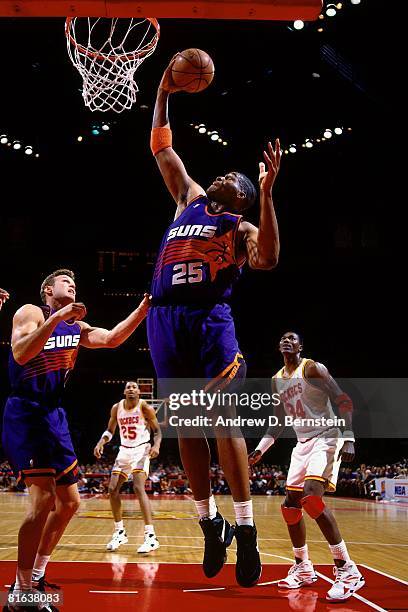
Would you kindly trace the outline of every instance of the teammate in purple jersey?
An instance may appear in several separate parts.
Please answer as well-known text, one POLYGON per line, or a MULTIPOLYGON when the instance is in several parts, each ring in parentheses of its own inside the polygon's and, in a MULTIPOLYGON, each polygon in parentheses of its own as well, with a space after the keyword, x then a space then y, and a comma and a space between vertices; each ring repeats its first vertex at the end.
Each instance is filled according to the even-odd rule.
MULTIPOLYGON (((176 89, 171 80, 171 62, 164 74, 158 89, 153 121, 151 148, 167 187, 177 206, 175 218, 163 237, 152 285, 152 307, 148 314, 147 326, 152 359, 159 379, 190 378, 198 377, 207 380, 206 389, 212 391, 222 388, 245 376, 245 363, 236 339, 233 319, 227 302, 242 265, 247 261, 252 269, 270 270, 277 265, 279 254, 279 232, 272 199, 272 187, 279 170, 281 155, 279 140, 274 148, 270 142, 259 167, 260 205, 260 220, 259 229, 242 218, 243 212, 256 201, 256 189, 245 175, 234 171, 217 177, 206 191, 189 177, 183 163, 172 147, 172 137, 168 116, 168 95, 176 89)), ((257 582, 262 572, 253 517, 246 458, 246 444, 242 436, 216 432, 219 458, 232 492, 236 521, 235 533, 237 544, 236 579, 241 586, 250 587, 257 582)), ((209 482, 210 453, 207 440, 201 432, 194 438, 179 430, 180 453, 193 493, 205 540, 203 567, 206 577, 216 576, 226 560, 226 549, 234 536, 234 528, 218 513, 209 482)))
MULTIPOLYGON (((110 330, 94 327, 83 321, 87 311, 84 304, 75 302, 76 290, 74 274, 70 270, 60 269, 49 275, 41 285, 42 307, 26 304, 17 311, 13 319, 12 344, 9 365, 11 392, 4 411, 2 440, 6 455, 16 475, 25 482, 29 489, 31 506, 19 530, 17 573, 13 597, 34 587, 44 591, 44 576, 46 564, 80 502, 77 486, 77 461, 71 440, 65 413, 61 403, 65 384, 70 372, 74 366, 79 347, 94 348, 115 348, 124 342, 144 320, 149 307, 149 298, 146 294, 140 305, 125 319, 110 330)), ((6 610, 25 609, 11 602, 6 610)))

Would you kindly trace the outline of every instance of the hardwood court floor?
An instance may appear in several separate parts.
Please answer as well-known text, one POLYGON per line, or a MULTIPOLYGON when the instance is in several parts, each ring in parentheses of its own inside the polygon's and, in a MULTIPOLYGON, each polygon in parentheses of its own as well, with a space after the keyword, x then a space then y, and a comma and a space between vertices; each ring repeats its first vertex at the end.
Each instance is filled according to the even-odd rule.
MULTIPOLYGON (((334 512, 352 557, 357 563, 364 563, 402 579, 408 580, 407 554, 408 550, 408 507, 394 503, 386 504, 326 496, 326 502, 334 512)), ((148 556, 156 562, 189 563, 200 563, 202 559, 202 534, 197 522, 194 504, 188 496, 151 497, 156 531, 162 547, 148 556)), ((53 556, 54 561, 111 561, 112 554, 105 551, 105 547, 112 534, 113 526, 108 498, 97 496, 82 500, 81 508, 70 524, 53 556)), ((280 511, 283 497, 254 496, 254 511, 264 563, 278 563, 292 557, 292 550, 280 511)), ((23 494, 0 493, 0 560, 16 560, 16 535, 28 502, 28 496, 23 494)), ((122 546, 116 553, 122 557, 136 561, 144 557, 136 554, 136 548, 143 540, 143 527, 137 501, 131 496, 123 496, 124 520, 130 543, 122 546)), ((316 563, 332 563, 328 547, 315 523, 306 516, 309 549, 311 558, 316 563)), ((217 496, 216 501, 224 516, 233 522, 232 502, 230 496, 217 496)), ((235 559, 231 553, 231 563, 235 559)))
MULTIPOLYGON (((155 527, 162 547, 149 555, 137 555, 136 548, 143 540, 143 526, 134 496, 124 496, 125 521, 129 542, 113 554, 104 550, 114 528, 107 498, 96 496, 83 500, 79 511, 72 521, 53 556, 48 573, 49 579, 61 582, 67 599, 62 612, 79 611, 97 603, 95 599, 84 607, 68 605, 69 594, 74 589, 83 589, 87 597, 98 597, 98 610, 122 609, 123 597, 142 597, 144 603, 138 600, 137 605, 149 612, 163 603, 164 590, 170 589, 173 603, 170 609, 178 611, 194 607, 196 611, 210 607, 217 611, 227 612, 239 596, 239 611, 249 609, 249 600, 265 609, 318 611, 325 610, 408 609, 407 526, 408 507, 390 503, 385 505, 367 501, 327 497, 326 502, 333 509, 352 557, 366 576, 367 586, 359 592, 371 605, 353 597, 347 604, 329 606, 324 599, 332 572, 330 552, 314 522, 306 518, 310 555, 322 577, 313 587, 286 593, 278 592, 275 584, 248 590, 238 588, 234 582, 235 542, 229 550, 229 566, 210 582, 203 575, 199 565, 202 559, 202 538, 192 500, 186 496, 152 497, 155 527), (157 589, 147 592, 153 584, 157 589)), ((262 582, 273 582, 285 575, 293 557, 285 526, 280 513, 281 497, 254 497, 254 507, 264 568, 262 582)), ((0 561, 0 589, 14 577, 15 565, 6 562, 16 560, 16 533, 28 503, 28 495, 1 493, 0 498, 0 561)), ((217 504, 227 519, 233 520, 231 497, 217 496, 217 504)))

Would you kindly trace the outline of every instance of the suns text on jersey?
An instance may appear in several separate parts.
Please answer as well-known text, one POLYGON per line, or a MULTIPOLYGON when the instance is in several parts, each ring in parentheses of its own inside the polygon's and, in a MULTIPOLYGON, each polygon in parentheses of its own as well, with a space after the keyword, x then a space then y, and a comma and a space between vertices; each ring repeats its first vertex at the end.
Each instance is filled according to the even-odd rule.
POLYGON ((170 229, 169 233, 167 237, 167 241, 177 237, 184 237, 195 236, 204 237, 209 239, 213 238, 217 229, 217 226, 206 225, 198 224, 193 225, 181 225, 177 227, 170 229))
POLYGON ((53 336, 49 338, 44 346, 44 350, 48 350, 56 348, 61 348, 72 347, 74 348, 78 346, 80 341, 80 334, 75 334, 77 335, 53 336))

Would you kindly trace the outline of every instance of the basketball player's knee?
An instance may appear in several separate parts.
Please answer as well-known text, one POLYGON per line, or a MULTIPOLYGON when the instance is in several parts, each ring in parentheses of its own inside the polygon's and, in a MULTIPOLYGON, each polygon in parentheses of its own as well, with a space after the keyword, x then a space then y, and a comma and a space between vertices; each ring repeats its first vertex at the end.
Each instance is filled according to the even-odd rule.
POLYGON ((71 517, 76 513, 80 506, 80 501, 78 500, 72 500, 68 501, 65 501, 61 506, 62 511, 64 515, 71 517))
POLYGON ((281 509, 282 515, 285 521, 289 525, 293 525, 298 524, 301 520, 303 516, 301 507, 297 507, 288 505, 290 500, 286 498, 284 503, 281 505, 281 509))
POLYGON ((303 508, 306 512, 312 519, 316 519, 320 517, 324 511, 326 506, 321 496, 319 495, 306 495, 302 498, 301 503, 303 508))
POLYGON ((116 485, 114 486, 109 486, 108 491, 109 497, 114 498, 118 498, 120 495, 120 486, 116 485))
POLYGON ((133 485, 134 491, 136 495, 140 495, 144 493, 145 493, 145 479, 143 478, 144 479, 139 479, 136 481, 134 481, 133 485))
POLYGON ((41 495, 36 496, 35 500, 33 502, 32 507, 30 513, 31 518, 37 518, 43 514, 47 514, 52 511, 55 507, 56 501, 56 495, 55 491, 49 490, 51 491, 42 491, 41 495))

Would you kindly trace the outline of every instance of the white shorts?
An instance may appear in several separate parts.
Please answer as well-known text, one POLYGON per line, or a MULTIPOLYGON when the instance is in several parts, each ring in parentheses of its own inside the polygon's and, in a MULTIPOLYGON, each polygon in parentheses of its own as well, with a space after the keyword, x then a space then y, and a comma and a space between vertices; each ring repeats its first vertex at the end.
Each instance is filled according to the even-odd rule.
POLYGON ((148 442, 132 448, 128 448, 121 446, 112 469, 111 474, 120 474, 127 478, 131 473, 140 472, 145 472, 147 477, 149 473, 150 461, 149 453, 152 445, 148 442))
POLYGON ((297 442, 292 452, 289 470, 287 478, 286 489, 295 491, 302 490, 306 480, 318 480, 326 484, 326 490, 335 491, 341 460, 339 453, 344 443, 343 438, 334 438, 316 437, 304 442, 297 442))

